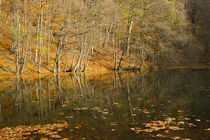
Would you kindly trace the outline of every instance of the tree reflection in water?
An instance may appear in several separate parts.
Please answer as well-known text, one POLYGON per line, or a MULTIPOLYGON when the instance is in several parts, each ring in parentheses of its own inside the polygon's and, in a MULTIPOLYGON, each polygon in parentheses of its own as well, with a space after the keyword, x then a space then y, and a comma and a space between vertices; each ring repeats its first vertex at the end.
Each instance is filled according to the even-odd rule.
POLYGON ((161 72, 155 72, 148 75, 143 75, 140 73, 112 73, 100 75, 88 76, 84 74, 61 74, 44 76, 40 75, 33 79, 21 77, 11 80, 12 87, 0 91, 0 119, 1 127, 10 127, 24 125, 31 125, 56 123, 64 120, 68 122, 70 127, 68 132, 63 132, 62 136, 70 136, 78 138, 87 137, 91 138, 95 137, 107 139, 112 137, 125 139, 130 137, 135 139, 144 137, 161 136, 171 137, 178 135, 190 138, 199 136, 199 133, 202 132, 204 138, 210 135, 203 129, 210 128, 208 120, 210 116, 209 111, 210 102, 209 91, 210 83, 209 78, 209 73, 205 71, 179 71, 177 72, 163 71, 161 72), (160 124, 155 128, 156 123, 168 123, 166 127, 160 124), (172 129, 180 129, 178 132, 172 129), (195 121, 195 119, 200 120, 202 122, 195 121), (194 123, 192 127, 188 124, 194 123), (170 123, 165 121, 170 119, 170 123), (152 131, 150 134, 146 131, 152 131), (169 130, 170 133, 165 133, 169 130))

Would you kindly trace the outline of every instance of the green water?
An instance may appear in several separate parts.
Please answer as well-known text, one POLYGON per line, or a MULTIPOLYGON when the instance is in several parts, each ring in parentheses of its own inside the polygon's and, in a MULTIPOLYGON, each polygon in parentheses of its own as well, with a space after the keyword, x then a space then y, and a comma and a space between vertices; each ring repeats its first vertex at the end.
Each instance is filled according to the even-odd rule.
POLYGON ((210 71, 204 70, 200 71, 180 70, 178 71, 162 71, 149 74, 144 76, 139 73, 110 73, 101 75, 87 76, 83 74, 74 75, 70 74, 39 76, 33 79, 8 77, 0 78, 0 82, 9 81, 4 86, 0 92, 0 127, 14 127, 22 125, 31 126, 41 124, 41 125, 57 123, 63 121, 68 122, 69 128, 59 133, 63 138, 80 139, 108 139, 126 140, 141 139, 173 139, 177 138, 188 139, 203 139, 205 140, 210 138, 210 131, 206 129, 210 128, 210 71))

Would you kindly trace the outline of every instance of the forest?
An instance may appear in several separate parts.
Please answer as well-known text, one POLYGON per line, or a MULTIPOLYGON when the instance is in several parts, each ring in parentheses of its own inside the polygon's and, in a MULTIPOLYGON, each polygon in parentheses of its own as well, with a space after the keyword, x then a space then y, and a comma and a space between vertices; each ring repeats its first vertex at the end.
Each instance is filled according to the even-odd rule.
POLYGON ((210 36, 210 0, 0 0, 0 139, 5 140, 17 139, 44 140, 53 139, 72 140, 137 140, 141 139, 182 140, 206 140, 210 138, 210 36))
POLYGON ((167 66, 176 65, 195 65, 208 64, 209 60, 209 48, 210 26, 209 1, 205 0, 104 0, 9 0, 1 0, 0 17, 0 57, 1 61, 0 66, 0 72, 4 74, 41 73, 47 73, 95 71, 100 68, 101 71, 110 70, 141 70, 156 69, 167 66))

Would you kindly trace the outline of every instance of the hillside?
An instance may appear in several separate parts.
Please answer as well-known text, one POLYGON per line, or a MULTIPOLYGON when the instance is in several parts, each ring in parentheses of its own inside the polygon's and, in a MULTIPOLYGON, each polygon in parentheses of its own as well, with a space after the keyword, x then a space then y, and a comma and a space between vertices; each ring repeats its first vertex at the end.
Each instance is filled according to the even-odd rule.
POLYGON ((199 22, 193 23, 189 10, 191 8, 186 9, 186 4, 178 0, 120 0, 93 1, 89 0, 84 1, 80 0, 60 0, 56 1, 52 0, 39 0, 35 1, 23 0, 15 0, 11 1, 1 0, 0 5, 0 75, 35 73, 85 72, 105 72, 111 70, 139 70, 144 71, 150 69, 157 69, 158 67, 173 66, 197 66, 201 64, 205 65, 209 61, 208 50, 209 43, 206 43, 208 36, 208 31, 204 33, 205 26, 199 22))
MULTIPOLYGON (((94 55, 90 58, 89 63, 86 69, 86 72, 97 72, 102 73, 107 72, 113 69, 114 67, 113 57, 113 53, 110 47, 110 50, 102 51, 94 50, 94 55)), ((15 65, 14 57, 11 53, 11 51, 7 48, 1 47, 0 50, 0 75, 15 75, 16 68, 15 65)), ((45 63, 43 64, 42 69, 42 73, 52 73, 53 71, 53 66, 55 57, 51 56, 49 65, 48 65, 45 63)), ((24 73, 24 74, 31 73, 38 73, 38 67, 34 63, 29 61, 26 66, 24 73)), ((122 68, 126 68, 133 67, 133 64, 129 64, 129 58, 127 57, 123 63, 122 68)), ((64 72, 65 64, 66 66, 66 61, 64 60, 65 61, 61 61, 61 72, 64 72)), ((72 58, 71 55, 68 59, 69 63, 68 62, 67 67, 69 70, 72 58)))

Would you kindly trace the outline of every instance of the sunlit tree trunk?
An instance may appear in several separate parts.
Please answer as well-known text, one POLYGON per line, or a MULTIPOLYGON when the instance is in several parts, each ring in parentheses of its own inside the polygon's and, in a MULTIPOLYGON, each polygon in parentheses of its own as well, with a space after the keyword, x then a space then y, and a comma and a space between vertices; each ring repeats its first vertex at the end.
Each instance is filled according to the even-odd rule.
POLYGON ((121 64, 127 51, 129 50, 130 39, 131 37, 131 33, 133 25, 133 19, 130 19, 128 23, 128 27, 126 35, 126 40, 124 41, 126 41, 123 46, 123 51, 120 58, 119 64, 117 68, 117 70, 119 70, 121 66, 121 64))
POLYGON ((41 73, 41 67, 42 53, 43 40, 42 29, 42 24, 43 20, 42 22, 43 14, 43 9, 42 5, 43 7, 42 2, 44 1, 40 0, 40 6, 41 10, 40 15, 40 28, 39 33, 40 31, 39 36, 39 53, 38 68, 38 73, 41 73))

